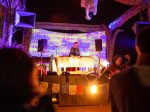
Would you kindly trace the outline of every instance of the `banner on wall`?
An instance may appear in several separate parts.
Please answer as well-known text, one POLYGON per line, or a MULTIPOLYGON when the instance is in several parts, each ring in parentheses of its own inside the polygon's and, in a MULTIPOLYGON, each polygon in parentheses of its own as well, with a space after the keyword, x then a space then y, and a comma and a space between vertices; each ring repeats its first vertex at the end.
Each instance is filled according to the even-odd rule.
POLYGON ((60 84, 52 84, 52 93, 59 93, 60 91, 60 84))
POLYGON ((75 85, 69 85, 69 95, 76 95, 77 91, 77 86, 75 85))
POLYGON ((68 94, 69 92, 69 85, 67 84, 62 84, 61 93, 64 94, 68 94))
POLYGON ((40 86, 41 86, 43 94, 44 93, 46 93, 48 89, 48 82, 40 82, 40 86))
POLYGON ((84 86, 82 85, 77 85, 77 95, 84 95, 84 86))

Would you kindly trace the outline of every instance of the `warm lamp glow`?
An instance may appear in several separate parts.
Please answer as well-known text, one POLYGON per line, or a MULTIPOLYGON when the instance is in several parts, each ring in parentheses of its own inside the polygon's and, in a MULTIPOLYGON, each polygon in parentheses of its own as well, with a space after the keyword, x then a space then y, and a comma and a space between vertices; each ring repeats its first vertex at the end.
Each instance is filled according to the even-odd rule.
POLYGON ((109 62, 105 60, 101 62, 102 66, 104 67, 108 67, 109 63, 109 62))
POLYGON ((96 94, 97 92, 97 86, 96 85, 92 85, 90 89, 91 89, 91 92, 92 94, 96 94))

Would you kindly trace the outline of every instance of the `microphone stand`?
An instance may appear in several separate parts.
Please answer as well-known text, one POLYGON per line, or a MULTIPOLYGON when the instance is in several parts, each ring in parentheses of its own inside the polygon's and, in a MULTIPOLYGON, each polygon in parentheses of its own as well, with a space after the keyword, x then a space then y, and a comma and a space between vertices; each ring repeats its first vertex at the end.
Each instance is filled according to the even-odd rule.
POLYGON ((56 53, 56 57, 58 54, 58 47, 66 46, 66 44, 64 45, 53 46, 51 47, 55 47, 56 53))
POLYGON ((43 58, 42 57, 43 51, 41 51, 40 60, 40 78, 41 76, 40 81, 43 81, 43 67, 42 69, 43 65, 43 58))
POLYGON ((98 66, 95 73, 99 78, 102 74, 101 73, 101 66, 103 68, 104 67, 100 62, 100 50, 99 53, 98 60, 99 58, 98 66))

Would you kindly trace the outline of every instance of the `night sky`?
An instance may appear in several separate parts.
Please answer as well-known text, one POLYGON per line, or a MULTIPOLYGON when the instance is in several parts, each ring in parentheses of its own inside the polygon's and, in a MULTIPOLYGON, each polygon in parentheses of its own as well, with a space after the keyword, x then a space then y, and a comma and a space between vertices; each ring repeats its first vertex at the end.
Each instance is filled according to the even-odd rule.
POLYGON ((85 9, 80 6, 80 1, 82 0, 27 0, 27 10, 31 12, 35 12, 37 15, 36 21, 45 22, 50 22, 63 23, 67 23, 86 24, 95 24, 99 25, 104 23, 106 25, 112 22, 113 21, 130 8, 131 6, 124 5, 119 3, 112 0, 99 0, 98 8, 98 12, 96 16, 95 15, 91 21, 89 21, 85 19, 85 9))

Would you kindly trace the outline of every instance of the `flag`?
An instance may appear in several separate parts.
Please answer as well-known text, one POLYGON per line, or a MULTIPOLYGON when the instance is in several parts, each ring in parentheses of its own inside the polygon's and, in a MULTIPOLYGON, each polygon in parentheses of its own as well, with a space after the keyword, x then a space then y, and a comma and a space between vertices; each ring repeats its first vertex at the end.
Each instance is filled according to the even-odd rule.
POLYGON ((59 93, 60 91, 60 84, 52 84, 52 93, 59 93))
POLYGON ((76 95, 77 91, 77 86, 75 85, 69 85, 69 95, 76 95))
POLYGON ((77 85, 77 95, 84 95, 84 86, 82 85, 77 85))
POLYGON ((86 18, 87 20, 91 20, 92 19, 89 14, 89 12, 92 12, 94 16, 95 15, 97 14, 97 10, 98 0, 81 0, 81 7, 85 8, 86 14, 86 18))
POLYGON ((69 85, 67 84, 62 84, 61 93, 64 94, 68 94, 69 92, 69 85))

